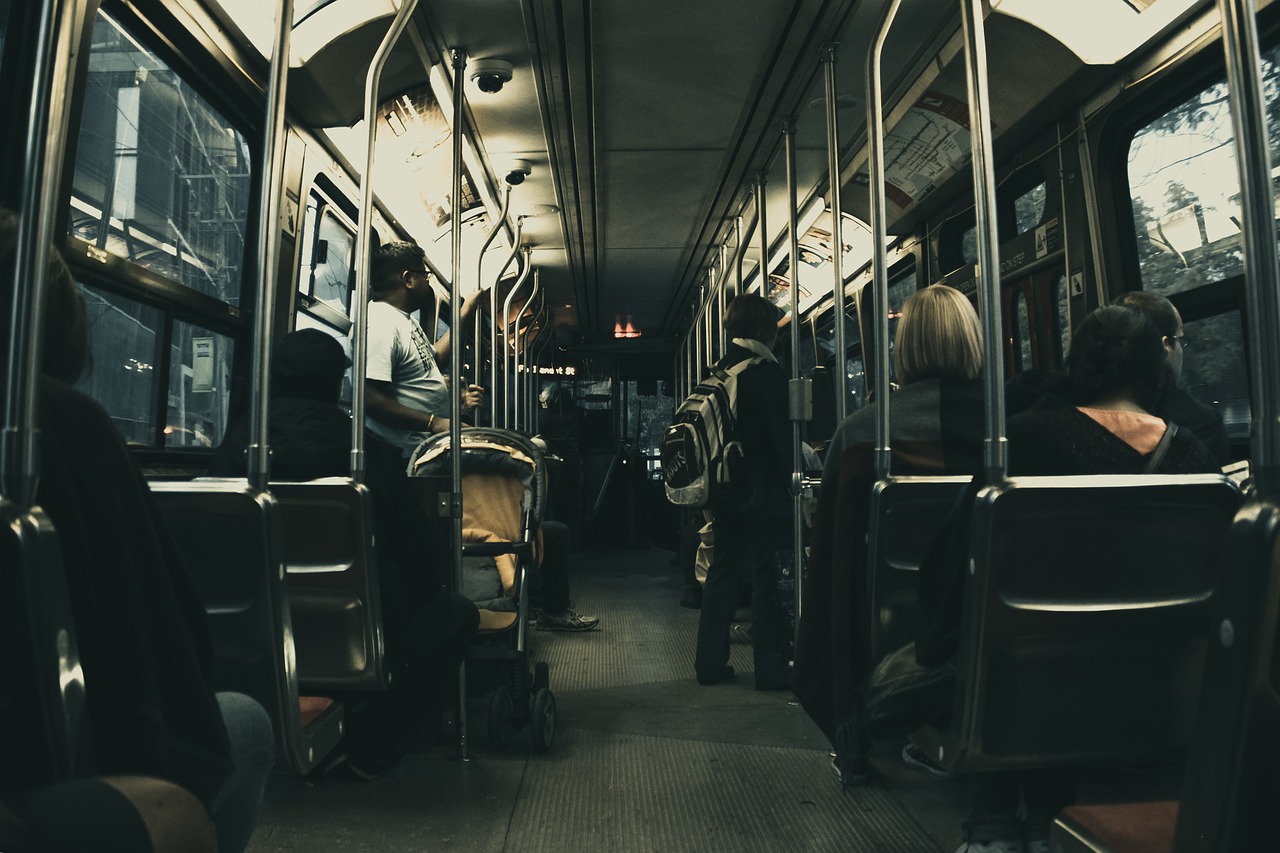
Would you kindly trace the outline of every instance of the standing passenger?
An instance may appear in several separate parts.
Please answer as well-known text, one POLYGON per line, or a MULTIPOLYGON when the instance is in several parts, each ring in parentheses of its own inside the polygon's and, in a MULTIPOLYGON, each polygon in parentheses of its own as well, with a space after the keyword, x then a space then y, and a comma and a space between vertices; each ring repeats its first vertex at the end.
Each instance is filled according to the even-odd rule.
POLYGON ((757 294, 738 295, 726 310, 725 329, 732 342, 718 365, 725 369, 755 356, 764 361, 743 371, 738 378, 736 439, 742 442, 754 499, 749 506, 716 505, 713 524, 715 547, 703 591, 695 663, 698 684, 711 685, 734 676, 734 669, 729 664, 731 623, 738 604, 740 585, 746 580, 752 583, 752 638, 756 690, 771 690, 789 687, 789 672, 778 645, 776 595, 776 552, 787 544, 791 518, 791 500, 788 489, 791 458, 786 379, 771 350, 776 339, 778 311, 772 303, 757 294))
MULTIPOLYGON (((400 450, 406 458, 429 433, 446 432, 450 426, 449 382, 440 368, 447 364, 455 330, 465 331, 484 291, 478 291, 464 301, 454 326, 433 345, 413 312, 433 313, 437 301, 422 247, 410 242, 392 242, 374 250, 369 277, 371 299, 368 309, 368 329, 366 381, 367 428, 400 450)), ((471 384, 462 390, 464 413, 472 411, 483 403, 483 389, 471 384)))
MULTIPOLYGON (((836 770, 847 785, 865 780, 873 772, 866 755, 869 745, 858 724, 859 686, 874 664, 869 653, 870 606, 865 593, 869 501, 876 476, 874 454, 877 408, 869 405, 843 420, 828 447, 813 529, 813 541, 796 653, 796 693, 806 711, 821 728, 837 751, 836 770)), ((980 465, 984 419, 982 388, 979 379, 983 362, 980 324, 974 308, 958 290, 936 284, 913 294, 905 303, 896 334, 894 356, 900 389, 892 395, 890 434, 895 474, 969 473, 980 465)))

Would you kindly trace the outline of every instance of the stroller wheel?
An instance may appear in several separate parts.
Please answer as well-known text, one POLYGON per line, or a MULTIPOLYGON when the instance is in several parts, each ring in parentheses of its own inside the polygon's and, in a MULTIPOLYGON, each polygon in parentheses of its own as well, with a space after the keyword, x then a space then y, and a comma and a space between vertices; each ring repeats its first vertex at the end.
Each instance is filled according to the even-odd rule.
POLYGON ((549 689, 549 669, 548 664, 544 661, 540 661, 534 664, 534 671, 532 685, 532 690, 535 694, 542 689, 549 689))
POLYGON ((556 729, 556 707, 553 694, 545 687, 537 691, 533 698, 531 717, 531 738, 533 750, 537 753, 545 753, 553 743, 556 729))
POLYGON ((491 693, 489 699, 487 726, 488 745, 497 750, 504 750, 509 747, 514 733, 513 720, 514 706, 509 686, 500 683, 491 693))

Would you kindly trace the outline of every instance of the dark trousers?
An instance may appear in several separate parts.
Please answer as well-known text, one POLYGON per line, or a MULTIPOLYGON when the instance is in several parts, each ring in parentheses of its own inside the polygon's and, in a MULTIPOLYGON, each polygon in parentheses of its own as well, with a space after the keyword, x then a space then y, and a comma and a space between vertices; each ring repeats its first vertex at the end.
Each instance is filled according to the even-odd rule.
POLYGON ((715 678, 728 662, 730 654, 730 629, 738 604, 742 584, 750 580, 752 588, 752 639, 755 675, 758 686, 772 685, 787 677, 785 663, 779 649, 776 579, 776 551, 782 543, 784 529, 777 519, 721 513, 716 518, 713 526, 715 546, 703 592, 694 668, 699 678, 715 678))
POLYGON ((543 542, 542 562, 532 575, 530 602, 532 606, 549 613, 557 614, 569 609, 571 599, 568 572, 570 538, 568 526, 561 522, 548 520, 541 523, 543 542))
POLYGON ((1047 841, 1049 825, 1062 808, 1073 803, 1075 798, 1074 772, 1068 769, 1003 771, 970 774, 970 815, 965 824, 965 840, 980 843, 1022 837, 1018 816, 1020 800, 1025 800, 1026 834, 1047 841))

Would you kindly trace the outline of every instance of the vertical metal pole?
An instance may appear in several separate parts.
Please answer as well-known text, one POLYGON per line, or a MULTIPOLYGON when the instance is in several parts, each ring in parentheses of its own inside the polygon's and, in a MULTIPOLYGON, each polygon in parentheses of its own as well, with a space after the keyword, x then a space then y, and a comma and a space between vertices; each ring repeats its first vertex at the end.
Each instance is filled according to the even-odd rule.
MULTIPOLYGON (((790 292, 790 306, 791 392, 789 396, 793 409, 804 395, 796 393, 804 381, 800 377, 800 340, 802 325, 799 316, 799 247, 795 119, 788 119, 783 125, 786 164, 790 292)), ((797 639, 801 619, 803 547, 803 516, 801 428, 801 412, 792 411, 792 466, 791 489, 793 500, 793 568, 795 607, 795 624, 797 639)))
POLYGON ((258 274, 252 360, 254 388, 254 399, 250 414, 250 441, 247 451, 247 471, 250 484, 259 491, 266 489, 269 477, 270 358, 275 311, 276 274, 280 239, 280 200, 283 193, 286 96, 293 14, 293 0, 278 0, 276 20, 277 33, 270 65, 266 123, 263 142, 263 166, 259 191, 259 219, 257 262, 258 274))
POLYGON ((490 367, 492 382, 489 390, 490 402, 490 426, 501 427, 498 412, 499 401, 501 398, 505 418, 505 396, 500 392, 499 381, 506 382, 506 353, 504 348, 502 371, 498 366, 498 328, 501 321, 504 340, 506 336, 507 309, 512 295, 523 278, 525 271, 521 272, 504 302, 504 312, 500 321, 496 297, 497 287, 503 275, 519 254, 523 217, 517 217, 511 253, 495 277, 493 289, 490 296, 491 313, 490 336, 490 367))
MULTIPOLYGON (((480 250, 477 261, 477 289, 483 289, 483 263, 485 254, 505 222, 509 208, 511 185, 504 182, 502 203, 500 212, 480 250)), ((475 316, 473 335, 473 349, 475 362, 474 373, 474 384, 481 385, 481 315, 478 311, 475 316)), ((496 326, 496 304, 492 290, 489 297, 491 318, 490 326, 491 332, 491 350, 496 342, 493 338, 492 333, 496 326)), ((493 380, 496 376, 496 367, 491 358, 490 363, 490 393, 493 393, 493 380)), ((510 257, 495 276, 494 291, 498 281, 510 262, 510 257)), ((514 257, 519 241, 514 240, 512 257, 514 257)), ((490 424, 495 425, 491 417, 490 424)))
POLYGON ((4 495, 24 510, 34 504, 39 478, 40 436, 38 424, 39 383, 45 297, 58 200, 58 182, 63 164, 69 119, 71 87, 61 82, 72 79, 72 58, 79 41, 78 11, 80 3, 45 0, 41 7, 36 40, 32 86, 25 131, 25 162, 20 193, 13 279, 5 298, 12 298, 5 397, 5 417, 0 454, 4 495))
POLYGON ((726 289, 728 284, 727 263, 728 250, 726 245, 722 245, 720 251, 720 261, 717 292, 717 323, 719 346, 721 354, 725 353, 726 345, 726 335, 724 325, 724 320, 726 309, 726 289))
POLYGON ((740 295, 742 291, 743 261, 745 252, 743 244, 743 230, 742 215, 740 214, 735 217, 735 285, 734 296, 740 295))
POLYGON ((871 309, 875 322, 876 383, 874 388, 877 407, 875 458, 876 475, 879 480, 889 477, 891 472, 890 425, 888 299, 887 253, 886 248, 887 222, 885 187, 884 141, 885 133, 883 107, 881 59, 885 40, 902 0, 892 0, 884 10, 866 63, 869 161, 870 221, 872 244, 873 297, 871 309))
POLYGON ((1251 0, 1219 0, 1218 6, 1223 29, 1235 147, 1240 178, 1243 224, 1241 235, 1245 258, 1250 346, 1250 382, 1253 407, 1251 421, 1252 473, 1260 499, 1273 499, 1280 487, 1280 471, 1276 470, 1280 456, 1280 416, 1272 378, 1276 365, 1280 363, 1280 293, 1276 290, 1280 277, 1280 262, 1277 257, 1268 129, 1262 86, 1255 2, 1251 0))
POLYGON ((766 173, 762 170, 757 177, 755 196, 758 215, 760 242, 760 259, 758 280, 760 284, 760 292, 761 296, 767 296, 768 290, 769 260, 769 239, 767 225, 765 188, 767 181, 766 173))
MULTIPOLYGON (((464 49, 455 47, 451 51, 453 97, 452 158, 452 194, 453 206, 451 222, 452 264, 450 287, 450 303, 453 313, 454 345, 450 347, 450 373, 452 385, 450 396, 450 437, 451 489, 450 512, 452 524, 452 552, 455 589, 463 589, 462 529, 461 412, 461 342, 457 337, 462 333, 458 323, 460 312, 461 241, 462 231, 460 226, 463 174, 463 109, 466 54, 464 49)), ((469 760, 466 714, 466 669, 465 659, 459 667, 458 680, 457 735, 457 757, 461 760, 469 760)))
POLYGON ((984 332, 987 436, 984 446, 984 466, 989 483, 1000 482, 1007 472, 1007 443, 1004 432, 1005 412, 998 239, 985 36, 982 0, 961 0, 970 115, 971 154, 974 182, 979 271, 979 288, 984 332))
POLYGON ((837 354, 836 392, 838 397, 836 412, 837 423, 842 422, 847 414, 848 401, 847 348, 845 322, 847 298, 844 288, 841 183, 836 78, 836 44, 825 47, 823 58, 825 77, 826 109, 828 142, 828 163, 830 182, 828 205, 831 212, 832 269, 836 319, 834 344, 837 354))
MULTIPOLYGON (((510 313, 514 297, 532 270, 531 257, 532 248, 525 245, 522 249, 523 255, 523 265, 518 277, 504 301, 502 326, 503 344, 503 390, 501 428, 510 428, 515 416, 514 410, 509 407, 515 396, 514 386, 516 381, 516 362, 515 351, 512 347, 512 323, 510 313)), ((518 332, 518 316, 516 322, 518 332)))
POLYGON ((364 451, 365 383, 367 360, 367 301, 371 255, 373 195, 372 177, 374 164, 377 121, 378 89, 384 66, 392 48, 407 26, 418 0, 404 0, 383 40, 367 72, 364 95, 364 118, 367 136, 366 160, 360 187, 360 202, 355 260, 356 286, 352 301, 352 328, 354 337, 352 344, 352 426, 351 477, 362 482, 365 471, 364 451))
POLYGON ((513 325, 515 329, 516 350, 513 360, 513 379, 511 384, 514 394, 512 402, 512 407, 514 422, 512 428, 519 432, 521 428, 520 417, 522 413, 520 402, 521 398, 521 378, 519 368, 521 360, 520 322, 540 291, 540 272, 536 267, 533 271, 533 284, 530 295, 522 306, 513 325))

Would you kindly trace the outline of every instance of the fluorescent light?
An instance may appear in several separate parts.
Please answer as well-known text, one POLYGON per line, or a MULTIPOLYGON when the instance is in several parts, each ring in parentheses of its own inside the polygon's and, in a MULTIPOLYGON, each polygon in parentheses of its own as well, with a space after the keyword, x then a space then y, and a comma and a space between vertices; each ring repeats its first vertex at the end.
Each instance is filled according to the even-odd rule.
POLYGON ((992 10, 1025 22, 1054 37, 1087 64, 1108 65, 1123 59, 1146 44, 1200 1, 1198 0, 1154 0, 1143 10, 1139 11, 1123 0, 1074 0, 1070 3, 1053 2, 1049 0, 990 0, 992 10))

